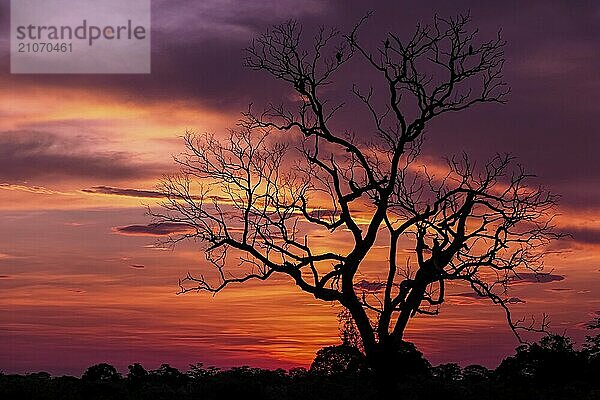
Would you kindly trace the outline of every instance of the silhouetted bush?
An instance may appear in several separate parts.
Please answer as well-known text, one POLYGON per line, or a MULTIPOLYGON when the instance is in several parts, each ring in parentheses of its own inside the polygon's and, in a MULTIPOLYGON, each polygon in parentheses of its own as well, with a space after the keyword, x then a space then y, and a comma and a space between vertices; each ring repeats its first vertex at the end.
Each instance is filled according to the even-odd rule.
POLYGON ((551 383, 566 383, 582 379, 588 363, 584 352, 575 351, 571 339, 558 335, 550 335, 543 338, 539 342, 528 345, 519 346, 515 355, 504 360, 496 370, 496 375, 501 379, 532 380, 540 384, 551 383))
POLYGON ((446 364, 442 364, 432 368, 432 372, 435 377, 443 381, 448 382, 456 382, 462 380, 462 372, 461 368, 458 364, 454 363, 448 363, 446 364))
POLYGON ((118 372, 115 367, 106 363, 101 363, 92 366, 87 369, 82 376, 82 380, 84 381, 96 383, 109 382, 115 382, 120 380, 121 376, 118 372))
POLYGON ((325 347, 319 350, 310 368, 310 372, 326 376, 346 374, 357 375, 363 372, 367 369, 365 357, 356 347, 346 344, 325 347))

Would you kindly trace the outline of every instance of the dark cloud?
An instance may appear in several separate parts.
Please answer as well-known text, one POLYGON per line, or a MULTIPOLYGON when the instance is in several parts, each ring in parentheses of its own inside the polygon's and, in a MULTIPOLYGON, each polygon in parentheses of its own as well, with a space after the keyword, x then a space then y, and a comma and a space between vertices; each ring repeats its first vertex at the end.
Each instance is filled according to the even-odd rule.
MULTIPOLYGON (((312 30, 319 24, 333 25, 347 31, 368 9, 375 8, 375 15, 361 32, 361 40, 375 46, 389 30, 406 37, 418 21, 429 22, 434 13, 446 16, 469 10, 484 39, 501 28, 507 41, 505 75, 513 90, 508 104, 476 107, 466 113, 440 118, 429 126, 426 152, 436 157, 465 151, 480 159, 504 151, 513 152, 530 172, 538 174, 540 182, 562 195, 562 204, 574 206, 600 205, 600 193, 595 184, 600 178, 595 149, 600 148, 600 135, 594 134, 593 127, 600 125, 600 114, 595 110, 600 101, 600 93, 596 89, 600 81, 600 52, 595 51, 600 38, 597 22, 600 5, 593 2, 554 1, 550 3, 542 1, 477 2, 464 0, 452 2, 437 0, 426 2, 380 1, 376 6, 357 0, 227 2, 195 2, 178 0, 152 2, 152 75, 9 75, 5 72, 0 77, 16 92, 24 85, 84 88, 89 91, 118 92, 134 102, 155 102, 180 100, 192 104, 198 103, 222 111, 240 111, 249 103, 281 102, 289 93, 289 89, 275 82, 265 74, 242 68, 242 50, 252 38, 271 24, 296 16, 305 26, 306 39, 310 40, 312 30)), ((349 97, 353 81, 382 93, 382 80, 357 58, 337 76, 342 83, 327 90, 332 104, 344 100, 347 109, 339 126, 340 130, 350 127, 359 135, 371 134, 373 127, 363 108, 349 97)), ((9 71, 7 57, 2 57, 3 71, 9 71)), ((3 24, 5 37, 8 32, 8 24, 3 24)), ((8 15, 5 3, 1 15, 8 15)))
POLYGON ((160 192, 151 190, 135 189, 125 188, 121 188, 106 186, 95 186, 88 189, 82 189, 82 192, 96 194, 118 195, 131 197, 150 198, 165 198, 164 194, 160 192))
POLYGON ((591 227, 588 228, 584 227, 580 227, 576 228, 574 227, 570 227, 565 229, 565 233, 567 233, 572 236, 572 237, 575 242, 587 244, 600 244, 600 229, 595 228, 591 227))
POLYGON ((136 264, 131 264, 130 266, 131 268, 140 269, 144 269, 145 267, 144 265, 136 264))
POLYGON ((165 236, 190 232, 191 228, 187 224, 173 223, 152 223, 145 225, 131 225, 113 228, 114 232, 125 235, 142 236, 165 236))
POLYGON ((81 177, 92 178, 110 178, 114 180, 151 176, 157 173, 157 166, 143 165, 137 161, 134 154, 123 152, 97 151, 87 147, 85 138, 66 138, 46 132, 23 131, 0 132, 0 179, 10 181, 27 181, 42 178, 64 179, 81 177))
MULTIPOLYGON (((266 27, 293 17, 301 18, 307 22, 324 13, 328 6, 328 2, 314 0, 299 2, 289 0, 256 2, 236 1, 223 3, 219 1, 198 2, 170 1, 152 1, 152 74, 121 75, 107 74, 82 75, 72 74, 26 75, 10 76, 10 85, 28 84, 66 88, 84 88, 125 95, 131 100, 142 103, 178 99, 191 102, 198 102, 218 110, 232 110, 239 111, 268 93, 272 98, 278 95, 279 89, 276 85, 264 85, 268 77, 253 73, 242 66, 243 56, 242 49, 248 46, 250 39, 263 31, 266 27)), ((0 57, 1 71, 9 71, 8 57, 0 57)), ((6 13, 7 4, 1 4, 0 15, 6 13)), ((8 29, 4 29, 4 36, 8 36, 8 29)))
POLYGON ((354 284, 355 288, 369 292, 376 292, 380 291, 385 288, 386 284, 383 282, 371 282, 364 279, 354 284))
MULTIPOLYGON (((509 279, 509 284, 522 284, 545 283, 555 282, 565 280, 564 276, 548 273, 519 273, 518 276, 514 276, 509 279)), ((379 292, 385 288, 385 283, 377 281, 368 281, 363 279, 355 284, 355 288, 370 292, 379 292)), ((481 296, 473 291, 472 292, 468 292, 452 294, 448 295, 451 297, 458 297, 476 299, 483 299, 488 297, 486 296, 481 296)), ((506 299, 506 303, 520 303, 524 301, 515 297, 506 299)))
MULTIPOLYGON (((164 193, 158 191, 152 190, 141 189, 121 188, 109 186, 95 186, 88 189, 81 189, 82 192, 94 194, 117 195, 123 196, 145 198, 153 198, 157 199, 166 197, 164 193)), ((214 195, 204 197, 207 200, 215 200, 219 202, 226 202, 232 200, 225 197, 214 195)), ((191 195, 190 198, 194 200, 202 200, 200 196, 191 195)), ((171 196, 179 198, 181 196, 171 196)))
POLYGON ((542 283, 548 283, 562 281, 566 278, 564 276, 550 273, 518 273, 518 274, 510 278, 509 281, 512 284, 542 283))

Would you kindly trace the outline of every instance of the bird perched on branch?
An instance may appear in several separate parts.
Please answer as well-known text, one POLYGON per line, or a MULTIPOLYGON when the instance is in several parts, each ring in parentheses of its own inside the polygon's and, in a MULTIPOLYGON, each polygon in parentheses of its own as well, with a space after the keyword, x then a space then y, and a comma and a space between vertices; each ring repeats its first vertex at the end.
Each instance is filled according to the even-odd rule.
POLYGON ((295 82, 295 86, 298 90, 303 92, 305 89, 305 83, 303 78, 299 79, 295 82))

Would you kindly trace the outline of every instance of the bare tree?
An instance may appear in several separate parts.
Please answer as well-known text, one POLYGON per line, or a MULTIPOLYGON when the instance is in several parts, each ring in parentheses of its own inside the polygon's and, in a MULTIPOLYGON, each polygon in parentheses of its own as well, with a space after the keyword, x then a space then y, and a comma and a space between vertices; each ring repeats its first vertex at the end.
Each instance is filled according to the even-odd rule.
POLYGON ((499 35, 488 41, 479 41, 476 30, 470 30, 468 14, 449 19, 435 17, 432 25, 418 27, 407 41, 391 33, 372 51, 360 42, 359 30, 368 17, 363 18, 347 36, 322 27, 309 47, 303 45, 300 25, 293 21, 274 27, 253 41, 244 63, 291 85, 299 101, 294 105, 273 105, 258 114, 250 108, 225 141, 214 136, 188 133, 185 137, 187 152, 177 158, 182 174, 164 179, 163 190, 167 199, 161 212, 152 211, 158 222, 184 223, 190 231, 169 240, 194 239, 206 244, 206 258, 218 271, 217 280, 190 274, 180 281, 181 292, 197 291, 218 292, 231 284, 255 279, 264 281, 275 274, 288 275, 301 290, 321 300, 340 303, 354 318, 368 361, 385 383, 395 376, 395 357, 409 320, 416 315, 436 315, 445 300, 448 284, 466 284, 504 309, 510 327, 520 339, 519 329, 541 329, 512 319, 505 290, 522 269, 539 273, 548 242, 560 235, 553 232, 552 215, 555 198, 541 188, 528 185, 528 175, 506 155, 497 155, 479 168, 465 155, 447 160, 445 169, 417 166, 424 131, 429 121, 445 113, 464 110, 479 103, 503 103, 509 90, 502 77, 504 42, 499 35), (375 136, 358 138, 333 122, 344 104, 328 104, 323 88, 333 83, 337 71, 350 62, 363 62, 381 76, 383 102, 376 100, 376 90, 353 85, 351 92, 371 117, 375 136), (382 281, 365 281, 358 273, 377 241, 386 243, 389 261, 380 266, 382 281), (348 250, 318 245, 318 237, 346 237, 350 245, 348 250), (403 258, 400 249, 412 248, 412 256, 403 258))

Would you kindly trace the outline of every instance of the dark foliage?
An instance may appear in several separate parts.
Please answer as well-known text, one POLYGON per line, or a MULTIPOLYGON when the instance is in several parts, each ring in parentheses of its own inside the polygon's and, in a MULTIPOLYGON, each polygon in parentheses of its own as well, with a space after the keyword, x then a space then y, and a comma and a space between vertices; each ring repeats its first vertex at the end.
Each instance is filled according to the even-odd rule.
MULTIPOLYGON (((99 399, 147 400, 227 399, 231 398, 292 400, 299 399, 377 399, 376 378, 365 364, 363 354, 357 349, 347 344, 323 348, 319 351, 310 369, 296 368, 289 370, 266 370, 244 366, 225 370, 194 363, 185 374, 168 364, 162 364, 158 369, 148 371, 138 363, 130 365, 126 376, 122 377, 114 367, 108 364, 99 364, 88 368, 80 379, 68 376, 54 377, 45 372, 22 375, 0 375, 0 399, 36 399, 94 400, 99 399)), ((567 399, 590 400, 600 399, 600 383, 598 379, 598 336, 589 336, 582 350, 575 349, 569 337, 550 335, 543 338, 537 343, 518 347, 515 354, 507 358, 493 371, 479 365, 460 366, 452 363, 432 367, 412 344, 405 342, 399 355, 405 374, 397 379, 400 398, 408 400, 442 398, 446 400, 460 399, 563 400, 567 399)))
POLYGON ((82 381, 94 383, 101 383, 116 382, 120 380, 121 376, 118 372, 115 367, 106 363, 102 363, 91 366, 87 369, 82 376, 82 381))
POLYGON ((329 346, 319 350, 310 368, 310 372, 326 376, 345 374, 360 374, 367 370, 366 361, 364 355, 355 347, 345 344, 334 346, 329 346))

